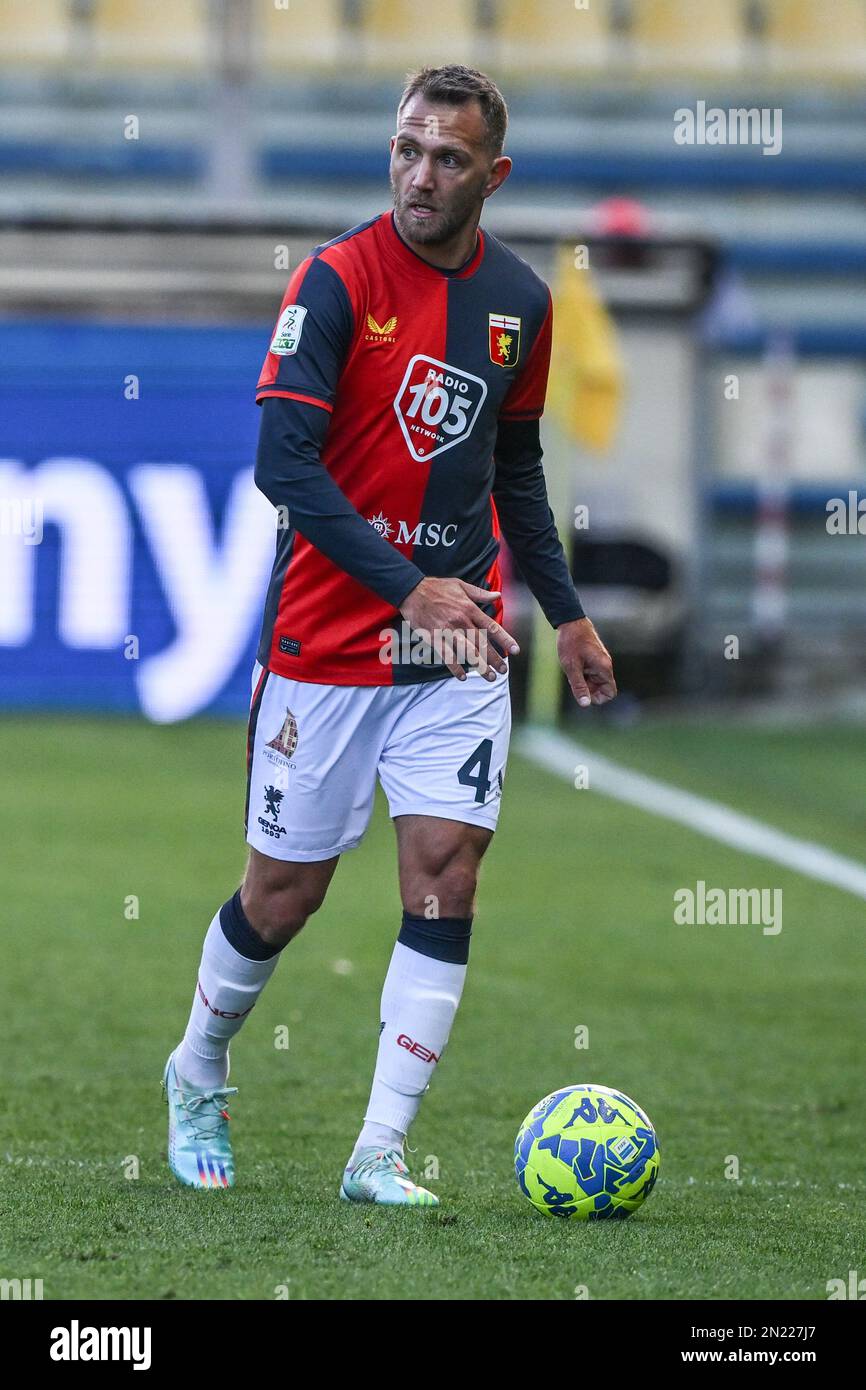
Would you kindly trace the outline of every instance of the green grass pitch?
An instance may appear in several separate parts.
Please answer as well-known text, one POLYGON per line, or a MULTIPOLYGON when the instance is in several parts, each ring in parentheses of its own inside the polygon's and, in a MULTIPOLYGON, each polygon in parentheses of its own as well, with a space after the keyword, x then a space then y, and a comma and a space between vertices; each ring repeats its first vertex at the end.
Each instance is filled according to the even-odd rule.
MULTIPOLYGON (((512 755, 499 831, 484 863, 467 986, 449 1047, 411 1137, 413 1173, 438 1166, 439 1211, 379 1211, 338 1201, 338 1180, 365 1106, 377 1041, 379 990, 400 918, 392 828, 381 803, 364 844, 341 863, 325 906, 286 952, 274 978, 232 1049, 233 1130, 240 1185, 230 1193, 181 1190, 167 1169, 160 1073, 188 1012, 202 936, 214 910, 235 888, 243 866, 243 727, 206 721, 160 729, 132 720, 6 717, 0 727, 0 837, 3 847, 4 1116, 0 1157, 0 1276, 43 1279, 45 1298, 420 1299, 600 1299, 826 1298, 827 1280, 866 1270, 862 1128, 864 904, 857 899, 550 777, 512 755), (589 1080, 623 1089, 648 1110, 661 1140, 661 1177, 646 1207, 627 1223, 576 1224, 539 1217, 518 1191, 511 1168, 514 1133, 530 1106, 553 1088, 589 1080), (784 930, 770 938, 756 926, 674 926, 673 891, 703 878, 709 885, 783 889, 784 930), (589 1028, 589 1049, 575 1050, 575 1028, 589 1028), (724 1176, 731 1155, 739 1159, 739 1182, 724 1176), (137 920, 124 915, 131 894, 139 901, 137 920), (275 1047, 278 1029, 288 1028, 289 1049, 275 1047)), ((860 733, 682 728, 614 733, 599 745, 610 755, 853 855, 863 827, 860 733)))

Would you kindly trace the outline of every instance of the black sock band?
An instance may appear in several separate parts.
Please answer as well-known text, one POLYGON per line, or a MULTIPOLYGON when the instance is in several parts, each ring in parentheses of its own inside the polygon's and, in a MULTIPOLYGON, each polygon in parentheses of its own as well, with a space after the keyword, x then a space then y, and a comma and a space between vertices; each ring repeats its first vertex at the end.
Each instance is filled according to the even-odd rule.
POLYGON ((225 938, 238 954, 255 961, 266 961, 276 955, 283 948, 272 946, 265 942, 251 925, 241 905, 241 889, 220 909, 220 925, 225 938))
POLYGON ((466 964, 468 959, 473 917, 462 918, 452 917, 429 919, 404 911, 398 941, 418 953, 450 963, 466 964))

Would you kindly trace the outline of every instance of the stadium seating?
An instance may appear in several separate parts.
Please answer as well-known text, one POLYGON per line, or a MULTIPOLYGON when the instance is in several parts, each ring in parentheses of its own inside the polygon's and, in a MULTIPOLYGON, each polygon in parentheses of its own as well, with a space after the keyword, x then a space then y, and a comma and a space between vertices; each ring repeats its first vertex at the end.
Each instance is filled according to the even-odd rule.
POLYGON ((343 52, 343 41, 346 36, 342 26, 343 6, 340 0, 292 0, 287 9, 275 7, 274 0, 255 0, 256 43, 259 67, 266 71, 302 76, 305 70, 327 68, 338 62, 343 52))
POLYGON ((633 0, 631 31, 633 60, 636 68, 651 73, 673 72, 679 70, 732 72, 741 68, 747 53, 744 0, 715 0, 711 3, 697 3, 693 0, 633 0))
POLYGON ((362 49, 368 68, 401 69, 453 62, 470 62, 474 58, 476 29, 474 0, 365 0, 362 11, 362 49))
MULTIPOLYGON (((583 9, 573 0, 250 0, 254 62, 262 74, 284 78, 312 76, 321 82, 331 70, 345 78, 347 68, 398 76, 423 63, 468 62, 505 74, 513 87, 522 79, 542 97, 545 80, 584 74, 621 81, 626 72, 662 84, 683 74, 783 78, 846 82, 866 79, 866 0, 667 0, 587 0, 583 9)), ((246 13, 227 0, 226 10, 211 0, 0 0, 0 64, 7 73, 86 69, 111 79, 116 74, 209 76, 218 60, 220 16, 234 18, 235 38, 243 33, 246 13)))
POLYGON ((136 71, 157 69, 203 71, 213 54, 210 32, 208 0, 127 0, 95 0, 92 21, 93 56, 97 67, 112 69, 118 67, 136 71))
POLYGON ((820 5, 811 0, 764 0, 765 48, 768 67, 773 73, 834 78, 863 78, 866 74, 866 0, 834 0, 829 4, 820 5))
POLYGON ((502 68, 518 79, 522 73, 538 78, 539 73, 559 74, 603 67, 609 59, 611 0, 593 0, 588 9, 578 9, 559 0, 534 0, 530 5, 524 0, 500 0, 495 12, 496 57, 502 68))
POLYGON ((68 55, 71 33, 71 12, 68 0, 39 0, 38 6, 31 0, 0 0, 0 64, 11 68, 20 64, 38 67, 60 64, 68 55))

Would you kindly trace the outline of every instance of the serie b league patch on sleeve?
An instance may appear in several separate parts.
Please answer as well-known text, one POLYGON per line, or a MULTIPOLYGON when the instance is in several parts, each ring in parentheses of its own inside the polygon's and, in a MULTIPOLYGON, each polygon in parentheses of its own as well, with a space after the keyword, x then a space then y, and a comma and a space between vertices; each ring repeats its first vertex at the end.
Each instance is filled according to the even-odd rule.
POLYGON ((292 355, 297 352, 307 311, 306 307, 296 304, 285 306, 280 316, 270 347, 270 352, 276 355, 292 355))

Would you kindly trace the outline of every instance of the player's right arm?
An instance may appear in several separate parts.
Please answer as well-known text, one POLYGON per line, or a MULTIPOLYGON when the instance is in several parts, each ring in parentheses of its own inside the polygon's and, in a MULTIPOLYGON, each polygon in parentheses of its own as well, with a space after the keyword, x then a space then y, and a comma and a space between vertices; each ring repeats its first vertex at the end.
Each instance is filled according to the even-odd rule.
POLYGON ((289 523, 333 563, 396 608, 423 577, 423 572, 369 525, 330 476, 321 459, 343 365, 354 335, 354 315, 348 291, 339 273, 320 257, 306 259, 291 277, 255 394, 262 411, 255 474, 256 484, 274 506, 287 508, 289 523))
POLYGON ((255 472, 255 483, 275 507, 286 506, 291 525, 333 563, 396 609, 423 578, 423 572, 395 548, 362 517, 320 462, 330 416, 314 404, 283 398, 264 399, 255 472))

